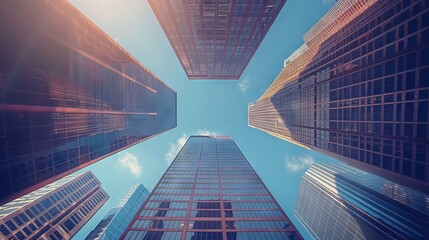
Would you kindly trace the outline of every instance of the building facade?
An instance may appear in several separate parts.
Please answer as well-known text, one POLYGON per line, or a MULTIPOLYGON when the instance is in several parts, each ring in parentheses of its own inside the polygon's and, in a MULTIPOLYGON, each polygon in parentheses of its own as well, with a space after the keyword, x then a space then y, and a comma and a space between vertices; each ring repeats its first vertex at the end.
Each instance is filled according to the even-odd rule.
POLYGON ((283 6, 287 0, 247 1, 234 1, 230 0, 218 1, 187 1, 165 0, 159 1, 149 0, 151 7, 189 79, 239 79, 260 44, 283 6))
POLYGON ((299 233, 231 138, 220 136, 191 136, 181 150, 131 222, 121 239, 143 239, 147 240, 174 239, 202 240, 206 239, 217 240, 226 239, 230 240, 241 239, 251 240, 268 239, 303 239, 299 233))
POLYGON ((42 0, 29 3, 25 1, 0 1, 0 10, 0 78, 0 204, 10 201, 130 146, 141 142, 176 126, 176 93, 122 48, 67 1, 42 0))
POLYGON ((70 175, 45 186, 21 197, 0 207, 0 239, 20 240, 27 239, 49 239, 54 240, 69 239, 80 230, 103 205, 108 200, 109 196, 101 187, 101 183, 92 172, 89 171, 81 174, 70 175))
POLYGON ((295 214, 314 239, 429 239, 428 225, 429 221, 429 195, 413 190, 372 174, 360 170, 343 163, 333 163, 331 164, 313 164, 303 175, 295 207, 295 214))
POLYGON ((428 129, 429 81, 429 2, 420 0, 414 1, 339 0, 331 10, 310 30, 304 36, 305 43, 285 61, 284 69, 258 101, 249 105, 249 126, 255 127, 275 136, 307 148, 315 150, 381 176, 426 193, 429 193, 429 133, 428 129))
POLYGON ((86 240, 115 240, 119 239, 133 218, 136 214, 140 207, 146 200, 150 193, 144 186, 143 184, 139 184, 135 186, 126 194, 124 196, 117 205, 113 207, 99 223, 94 230, 92 230, 86 238, 86 240))

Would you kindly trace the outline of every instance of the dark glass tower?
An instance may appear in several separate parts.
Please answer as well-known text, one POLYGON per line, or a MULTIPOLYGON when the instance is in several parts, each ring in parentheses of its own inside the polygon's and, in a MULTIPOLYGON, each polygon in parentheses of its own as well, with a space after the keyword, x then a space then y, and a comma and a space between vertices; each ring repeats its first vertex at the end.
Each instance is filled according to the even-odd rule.
POLYGON ((287 0, 245 1, 221 0, 207 1, 200 0, 194 1, 161 0, 148 0, 151 6, 189 79, 238 79, 243 72, 283 6, 287 0))
POLYGON ((335 239, 339 240, 360 239, 428 239, 429 235, 428 223, 429 219, 429 195, 413 190, 372 174, 357 169, 343 163, 335 164, 313 164, 303 175, 295 207, 295 214, 314 239, 335 239))
POLYGON ((153 240, 164 239, 177 239, 198 240, 209 239, 214 240, 227 239, 231 240, 240 239, 254 240, 265 239, 302 239, 302 237, 243 155, 233 140, 229 137, 191 136, 174 160, 130 224, 121 239, 149 239, 153 240))
POLYGON ((257 102, 249 105, 249 125, 286 140, 331 156, 365 170, 426 193, 429 193, 429 78, 429 2, 420 0, 414 1, 339 0, 333 8, 310 30, 304 36, 305 43, 285 61, 285 67, 277 78, 257 102))
POLYGON ((0 1, 0 190, 0 204, 12 200, 117 152, 176 126, 176 93, 141 64, 68 2, 64 0, 44 0, 42 1, 0 1))

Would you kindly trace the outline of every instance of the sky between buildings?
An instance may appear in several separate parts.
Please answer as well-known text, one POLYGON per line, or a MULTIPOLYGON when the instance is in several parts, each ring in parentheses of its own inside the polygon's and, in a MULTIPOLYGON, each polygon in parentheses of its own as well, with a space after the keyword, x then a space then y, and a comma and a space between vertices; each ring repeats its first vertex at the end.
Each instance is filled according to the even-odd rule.
POLYGON ((334 4, 335 0, 288 0, 242 75, 239 81, 223 80, 225 81, 188 80, 173 50, 146 0, 68 0, 132 55, 178 93, 177 106, 178 118, 177 127, 169 131, 103 160, 80 171, 90 170, 100 179, 103 187, 110 196, 109 200, 85 226, 75 235, 74 239, 84 239, 116 202, 134 185, 141 182, 151 191, 188 137, 194 134, 218 134, 231 136, 287 214, 304 237, 310 240, 310 236, 294 216, 293 210, 302 174, 314 162, 336 161, 325 156, 297 146, 269 135, 259 130, 247 126, 247 104, 257 100, 269 86, 283 68, 283 61, 303 43, 302 37, 334 4))

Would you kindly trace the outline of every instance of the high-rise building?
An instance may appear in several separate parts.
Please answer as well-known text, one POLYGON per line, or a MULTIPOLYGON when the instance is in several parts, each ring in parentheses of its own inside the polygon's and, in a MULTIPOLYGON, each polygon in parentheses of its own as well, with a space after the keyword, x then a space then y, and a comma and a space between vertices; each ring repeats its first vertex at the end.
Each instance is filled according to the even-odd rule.
POLYGON ((339 0, 331 10, 312 28, 304 36, 305 43, 285 61, 284 69, 258 101, 249 105, 249 125, 283 139, 328 155, 362 169, 424 192, 429 193, 429 107, 429 31, 429 2, 420 0, 413 1, 339 0))
POLYGON ((176 93, 122 48, 66 0, 43 0, 34 2, 20 1, 0 1, 0 172, 0 204, 10 201, 128 147, 141 142, 176 126, 176 93))
POLYGON ((20 240, 25 239, 69 239, 80 230, 80 229, 103 205, 107 201, 109 197, 106 192, 102 189, 100 181, 96 178, 92 172, 89 171, 84 173, 67 176, 19 198, 0 207, 0 239, 20 240))
POLYGON ((377 176, 360 170, 343 163, 325 164, 313 164, 303 175, 295 207, 295 214, 314 239, 345 239, 429 239, 429 195, 414 190, 377 176))
POLYGON ((117 205, 113 207, 99 223, 94 230, 92 230, 86 238, 86 240, 115 240, 119 239, 139 209, 148 197, 150 192, 145 188, 143 184, 139 184, 135 186, 126 194, 124 196, 117 205))
POLYGON ((239 79, 260 44, 285 3, 287 0, 245 1, 220 0, 206 1, 149 0, 151 7, 189 79, 239 79))
POLYGON ((226 239, 230 240, 241 239, 251 240, 268 239, 303 239, 295 227, 231 138, 223 136, 191 136, 178 154, 138 212, 128 227, 121 239, 143 239, 147 240, 168 239, 178 239, 199 240, 208 239, 215 240, 226 239))

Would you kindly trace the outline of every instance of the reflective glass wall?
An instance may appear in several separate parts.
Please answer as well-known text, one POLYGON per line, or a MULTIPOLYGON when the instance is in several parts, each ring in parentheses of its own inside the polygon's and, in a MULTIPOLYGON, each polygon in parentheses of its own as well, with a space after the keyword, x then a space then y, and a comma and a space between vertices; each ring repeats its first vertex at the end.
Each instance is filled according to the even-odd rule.
POLYGON ((0 239, 8 239, 12 240, 17 239, 29 239, 33 240, 40 239, 69 239, 75 235, 94 215, 105 203, 109 197, 102 187, 100 182, 91 171, 79 174, 67 176, 48 185, 21 197, 0 207, 0 239))
POLYGON ((243 155, 233 140, 229 137, 191 136, 156 186, 133 220, 124 234, 122 239, 144 239, 148 240, 169 239, 181 239, 198 240, 209 239, 216 240, 227 239, 231 240, 240 239, 254 240, 265 239, 302 239, 302 237, 243 155))
POLYGON ((396 0, 392 1, 362 0, 357 1, 339 0, 336 4, 304 37, 306 43, 285 62, 285 67, 270 87, 256 103, 249 105, 249 125, 289 141, 318 151, 400 183, 428 193, 429 189, 429 68, 429 3, 423 0, 411 1, 396 0))
POLYGON ((230 0, 214 1, 188 1, 166 0, 158 1, 148 0, 159 22, 171 44, 189 79, 238 79, 250 61, 284 4, 287 0, 247 1, 234 1, 230 0))
POLYGON ((343 163, 323 163, 321 164, 313 164, 303 175, 295 207, 295 214, 314 239, 429 239, 429 230, 426 225, 429 218, 429 195, 421 193, 372 174, 360 170, 343 163))
POLYGON ((176 93, 122 48, 69 3, 65 0, 57 1, 43 0, 39 1, 0 1, 0 77, 0 204, 34 190, 70 173, 128 147, 176 126, 176 93))

